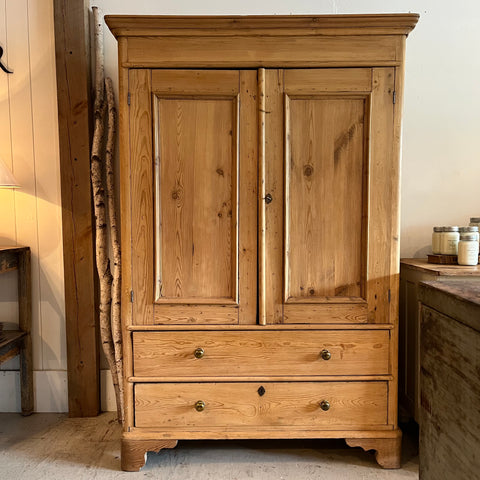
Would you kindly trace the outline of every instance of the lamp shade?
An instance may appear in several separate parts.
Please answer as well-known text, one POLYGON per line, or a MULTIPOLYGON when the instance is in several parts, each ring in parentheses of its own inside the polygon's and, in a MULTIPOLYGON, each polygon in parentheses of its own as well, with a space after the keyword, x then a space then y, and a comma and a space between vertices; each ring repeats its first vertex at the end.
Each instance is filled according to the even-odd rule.
POLYGON ((11 172, 1 159, 0 160, 0 188, 17 188, 20 186, 11 172))

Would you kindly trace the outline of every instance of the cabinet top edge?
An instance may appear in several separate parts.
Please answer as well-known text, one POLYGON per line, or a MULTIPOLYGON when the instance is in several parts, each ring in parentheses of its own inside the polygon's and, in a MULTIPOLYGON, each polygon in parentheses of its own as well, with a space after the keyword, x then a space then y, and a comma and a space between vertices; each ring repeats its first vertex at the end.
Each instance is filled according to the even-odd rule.
POLYGON ((185 35, 192 36, 250 35, 271 34, 280 29, 283 35, 299 35, 298 30, 305 30, 304 34, 311 35, 346 35, 407 34, 412 31, 419 19, 419 14, 411 13, 397 14, 320 15, 228 16, 193 16, 137 15, 105 15, 105 22, 115 37, 132 36, 180 36, 185 35))

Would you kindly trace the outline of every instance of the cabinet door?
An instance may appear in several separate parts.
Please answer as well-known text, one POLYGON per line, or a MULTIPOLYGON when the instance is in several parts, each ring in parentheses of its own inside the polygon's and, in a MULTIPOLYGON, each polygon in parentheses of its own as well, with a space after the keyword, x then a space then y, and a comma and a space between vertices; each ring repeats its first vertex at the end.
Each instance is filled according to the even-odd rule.
POLYGON ((258 122, 256 94, 257 78, 255 71, 163 70, 131 70, 129 76, 130 106, 130 149, 132 280, 133 299, 132 314, 134 324, 223 324, 254 323, 256 319, 256 223, 257 140, 258 122))
POLYGON ((260 323, 389 323, 390 284, 392 275, 391 260, 398 243, 397 207, 398 179, 398 158, 394 150, 394 68, 350 68, 346 69, 265 70, 262 88, 266 94, 265 114, 265 152, 260 169, 263 180, 260 207, 260 243, 260 323))

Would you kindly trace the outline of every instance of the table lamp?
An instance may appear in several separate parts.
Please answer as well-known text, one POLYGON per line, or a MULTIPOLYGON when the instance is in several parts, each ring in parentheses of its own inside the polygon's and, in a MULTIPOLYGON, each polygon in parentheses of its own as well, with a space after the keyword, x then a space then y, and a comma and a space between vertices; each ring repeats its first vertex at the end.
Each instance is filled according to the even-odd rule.
POLYGON ((0 188, 16 188, 20 187, 20 186, 13 175, 9 169, 1 159, 0 160, 0 188))

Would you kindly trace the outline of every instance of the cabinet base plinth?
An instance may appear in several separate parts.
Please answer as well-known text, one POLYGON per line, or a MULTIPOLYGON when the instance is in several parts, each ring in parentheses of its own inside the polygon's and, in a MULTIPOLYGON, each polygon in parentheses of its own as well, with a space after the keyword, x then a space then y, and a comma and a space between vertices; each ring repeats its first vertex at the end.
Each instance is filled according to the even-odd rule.
POLYGON ((123 438, 121 445, 121 469, 124 471, 133 472, 138 471, 145 465, 147 454, 147 452, 158 452, 162 449, 169 448, 175 448, 177 444, 177 440, 140 439, 123 438))
POLYGON ((398 434, 392 438, 346 438, 345 441, 351 447, 361 447, 366 451, 371 450, 375 450, 375 457, 377 462, 382 468, 389 469, 396 469, 401 467, 401 449, 402 433, 399 429, 395 431, 398 434))

